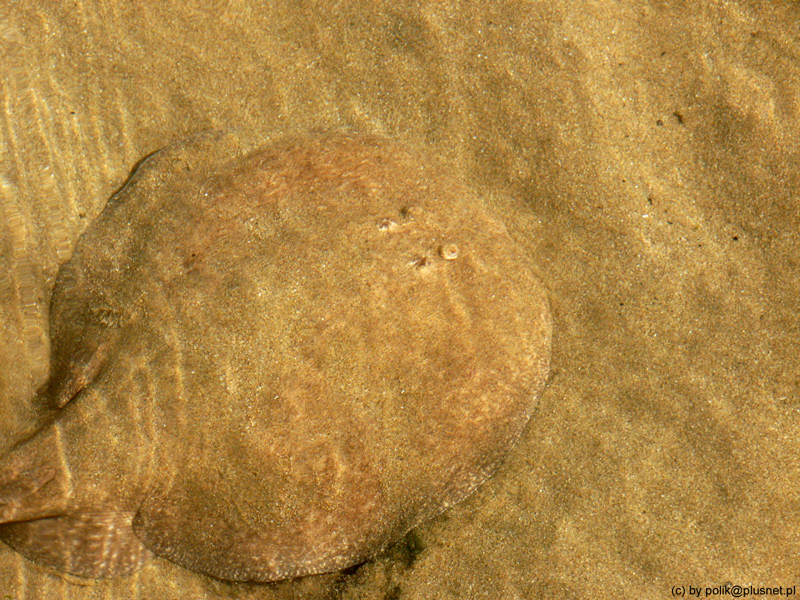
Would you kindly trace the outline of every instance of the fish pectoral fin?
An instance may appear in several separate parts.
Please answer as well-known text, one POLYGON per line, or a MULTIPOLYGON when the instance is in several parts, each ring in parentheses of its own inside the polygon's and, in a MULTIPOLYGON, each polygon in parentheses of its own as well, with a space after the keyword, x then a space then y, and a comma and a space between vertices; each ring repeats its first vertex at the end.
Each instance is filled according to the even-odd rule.
POLYGON ((110 511, 92 514, 68 515, 0 525, 0 539, 22 555, 35 562, 75 575, 94 578, 105 578, 129 575, 137 570, 150 554, 133 532, 131 525, 131 514, 110 511))
POLYGON ((56 408, 61 409, 94 381, 106 363, 111 342, 103 342, 92 352, 73 360, 60 376, 54 382, 54 389, 52 393, 52 399, 56 408))
POLYGON ((119 326, 120 316, 111 309, 101 308, 78 313, 74 318, 75 322, 85 321, 82 326, 78 325, 62 338, 55 338, 54 343, 52 369, 49 382, 41 393, 42 398, 53 408, 61 409, 95 381, 106 366, 117 344, 120 332, 119 326))

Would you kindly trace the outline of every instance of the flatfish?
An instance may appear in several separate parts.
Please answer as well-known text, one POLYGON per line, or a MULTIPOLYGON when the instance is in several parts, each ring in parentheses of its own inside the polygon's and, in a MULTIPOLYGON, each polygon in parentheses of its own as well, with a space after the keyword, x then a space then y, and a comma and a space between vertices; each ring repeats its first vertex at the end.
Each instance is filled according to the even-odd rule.
POLYGON ((154 554, 192 570, 231 581, 270 581, 343 569, 371 558, 417 525, 465 498, 495 471, 526 425, 548 375, 552 324, 546 298, 531 259, 483 203, 434 159, 377 136, 333 134, 285 138, 248 151, 232 134, 208 133, 173 144, 144 160, 77 242, 72 258, 61 267, 53 293, 50 316, 51 360, 49 383, 38 393, 39 421, 0 461, 0 539, 33 561, 73 574, 101 578, 131 574, 154 554))

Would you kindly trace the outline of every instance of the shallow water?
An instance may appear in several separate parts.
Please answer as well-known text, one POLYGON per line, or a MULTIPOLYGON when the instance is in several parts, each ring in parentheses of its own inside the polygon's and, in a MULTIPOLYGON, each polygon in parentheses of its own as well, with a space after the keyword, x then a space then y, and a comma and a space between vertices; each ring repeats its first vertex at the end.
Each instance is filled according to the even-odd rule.
POLYGON ((550 295, 555 321, 553 375, 535 416, 504 466, 477 494, 355 572, 264 587, 221 584, 157 560, 131 579, 99 582, 63 578, 0 547, 0 592, 14 598, 201 598, 386 597, 399 598, 667 597, 675 585, 792 585, 798 551, 798 352, 798 212, 793 190, 797 175, 797 9, 793 4, 703 3, 506 3, 374 4, 349 10, 324 3, 275 3, 263 10, 232 2, 196 3, 185 9, 115 9, 112 4, 12 5, 0 9, 1 68, 4 75, 0 186, 0 397, 0 423, 7 438, 26 426, 28 398, 45 377, 47 299, 58 267, 136 161, 173 140, 207 128, 236 128, 273 135, 319 128, 384 134, 436 152, 485 197, 534 260, 550 295))

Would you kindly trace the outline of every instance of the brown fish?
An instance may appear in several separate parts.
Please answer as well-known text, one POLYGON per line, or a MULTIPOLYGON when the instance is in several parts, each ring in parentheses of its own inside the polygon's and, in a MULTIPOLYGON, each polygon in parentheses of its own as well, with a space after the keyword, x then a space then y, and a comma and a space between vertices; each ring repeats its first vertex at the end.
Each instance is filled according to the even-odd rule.
POLYGON ((287 139, 245 154, 234 137, 215 133, 173 145, 146 159, 82 237, 58 276, 51 305, 51 376, 39 399, 42 419, 35 433, 20 441, 0 462, 0 538, 30 559, 69 573, 98 578, 133 573, 152 552, 190 569, 228 580, 268 581, 342 569, 372 557, 416 525, 466 497, 492 474, 526 425, 548 373, 551 325, 546 299, 529 258, 479 200, 433 161, 381 138, 335 135, 287 139))

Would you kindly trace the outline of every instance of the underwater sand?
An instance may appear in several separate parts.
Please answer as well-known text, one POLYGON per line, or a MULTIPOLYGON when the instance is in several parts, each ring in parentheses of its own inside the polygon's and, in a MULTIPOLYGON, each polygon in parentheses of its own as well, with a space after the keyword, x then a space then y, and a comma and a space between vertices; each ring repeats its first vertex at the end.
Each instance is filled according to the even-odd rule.
POLYGON ((265 586, 226 584, 156 560, 130 578, 100 582, 61 576, 0 547, 0 598, 128 599, 219 598, 507 598, 672 597, 673 586, 796 585, 800 535, 800 391, 797 344, 800 296, 798 188, 798 8, 794 3, 702 2, 373 3, 347 9, 335 3, 272 3, 268 9, 232 2, 197 2, 183 8, 150 5, 122 10, 116 3, 16 4, 0 7, 0 47, 4 117, 0 122, 0 439, 8 440, 28 423, 30 398, 46 376, 46 308, 59 266, 137 161, 170 142, 202 130, 223 127, 272 136, 316 129, 378 133, 434 152, 481 195, 531 256, 548 293, 555 323, 551 381, 520 441, 494 477, 470 498, 412 533, 385 554, 351 572, 265 586))

